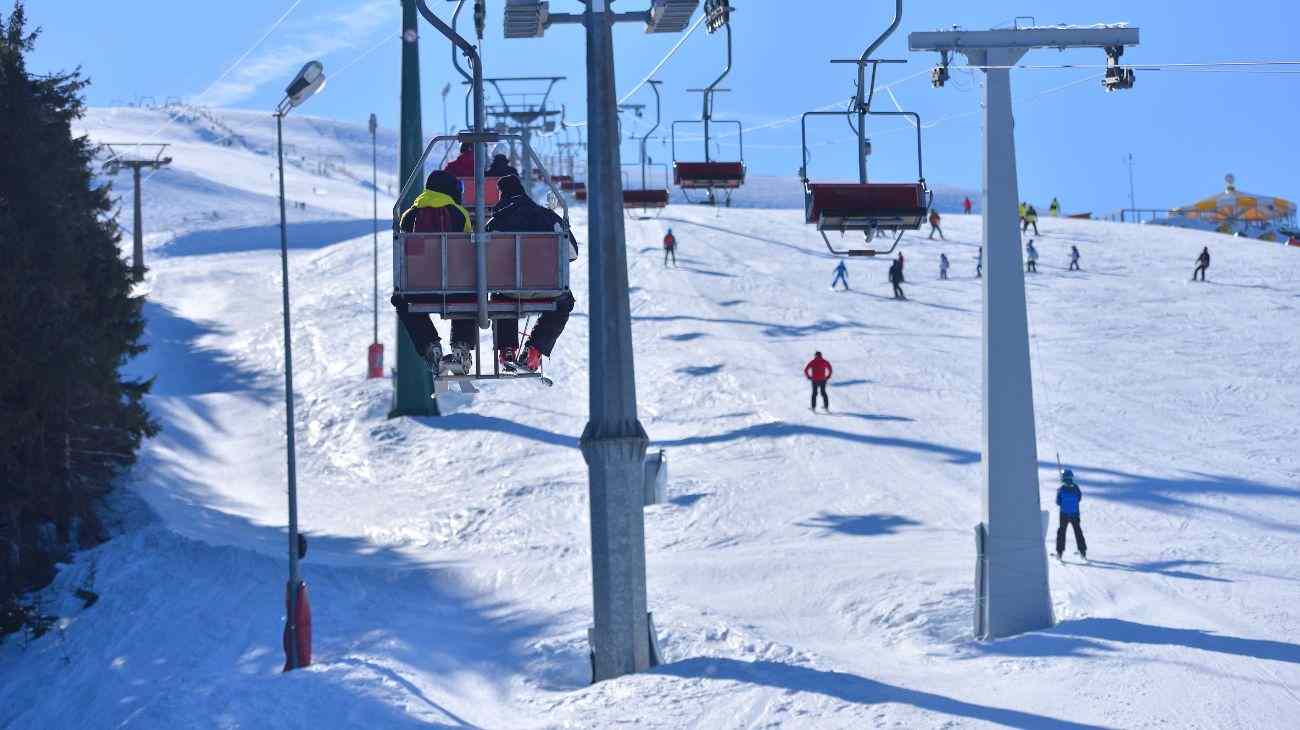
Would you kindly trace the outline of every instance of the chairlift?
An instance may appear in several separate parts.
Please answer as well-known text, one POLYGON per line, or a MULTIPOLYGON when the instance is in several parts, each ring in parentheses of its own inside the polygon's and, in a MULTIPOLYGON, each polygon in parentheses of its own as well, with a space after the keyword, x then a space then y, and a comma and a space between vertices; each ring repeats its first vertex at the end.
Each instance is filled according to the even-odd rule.
POLYGON ((816 225, 831 254, 852 256, 874 256, 893 252, 906 231, 920 228, 931 206, 933 195, 926 184, 922 166, 921 121, 918 113, 902 111, 873 111, 870 107, 874 95, 876 74, 880 63, 906 63, 902 60, 871 59, 870 55, 895 31, 901 21, 902 0, 897 0, 894 21, 867 49, 859 59, 833 60, 832 63, 848 63, 857 65, 857 89, 850 107, 842 111, 809 111, 801 117, 802 163, 800 174, 805 189, 805 221, 816 225), (833 182, 811 182, 808 176, 807 118, 811 116, 848 116, 852 127, 854 117, 858 118, 855 130, 858 139, 859 179, 857 183, 833 182), (867 181, 867 159, 871 150, 866 131, 866 120, 870 115, 908 118, 916 131, 918 182, 879 183, 867 181), (827 235, 827 231, 862 231, 868 244, 879 235, 894 238, 889 249, 863 248, 835 249, 827 235), (871 70, 869 81, 866 74, 868 65, 871 70))
POLYGON ((677 120, 671 126, 673 169, 674 182, 690 200, 688 190, 707 190, 706 204, 716 204, 715 189, 725 190, 725 204, 729 206, 731 191, 744 185, 746 170, 743 153, 743 125, 737 120, 713 120, 713 98, 715 93, 729 91, 717 86, 730 72, 732 65, 732 39, 729 0, 705 0, 705 15, 709 32, 725 30, 726 63, 721 75, 706 88, 689 90, 704 95, 701 120, 677 120), (703 124, 704 161, 679 161, 676 152, 676 128, 683 124, 703 124), (711 128, 714 124, 736 125, 737 130, 739 161, 715 161, 710 154, 711 128))
MULTIPOLYGON (((458 134, 435 136, 424 148, 392 209, 394 272, 394 301, 407 307, 409 312, 435 314, 445 320, 474 319, 481 329, 489 329, 494 319, 521 319, 557 309, 557 300, 568 291, 572 239, 567 206, 542 162, 522 135, 486 131, 483 122, 483 90, 481 61, 474 46, 433 14, 423 0, 417 4, 422 16, 466 54, 473 67, 473 75, 456 66, 474 84, 475 110, 473 129, 458 134), (408 233, 401 230, 402 203, 422 184, 425 161, 436 145, 447 142, 474 145, 477 163, 491 144, 516 141, 543 174, 545 183, 563 206, 563 232, 485 232, 488 202, 486 194, 473 200, 474 233, 408 233)), ((525 378, 545 379, 543 372, 503 374, 497 357, 491 357, 491 372, 483 371, 483 358, 476 351, 473 374, 434 374, 435 394, 451 382, 525 378)), ((487 181, 481 165, 475 165, 474 190, 486 189, 487 181)))
POLYGON ((625 209, 635 208, 648 209, 662 209, 666 207, 669 199, 667 179, 668 175, 667 165, 650 163, 647 152, 647 141, 661 123, 660 93, 657 86, 663 82, 655 80, 646 80, 655 94, 655 124, 639 140, 640 187, 632 188, 625 184, 623 188, 623 205, 625 209), (647 167, 658 166, 663 170, 664 184, 662 188, 650 188, 647 183, 647 167))

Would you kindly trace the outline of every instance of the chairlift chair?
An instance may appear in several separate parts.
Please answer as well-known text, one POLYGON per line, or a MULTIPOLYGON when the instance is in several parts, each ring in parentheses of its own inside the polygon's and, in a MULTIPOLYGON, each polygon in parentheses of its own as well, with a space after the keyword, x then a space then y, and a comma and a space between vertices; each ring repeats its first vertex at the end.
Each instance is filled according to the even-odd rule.
POLYGON ((717 86, 730 72, 732 65, 732 34, 729 20, 731 8, 728 0, 706 0, 705 15, 709 32, 725 30, 726 63, 721 74, 706 88, 689 90, 704 95, 701 120, 679 120, 672 123, 671 130, 674 184, 681 188, 689 201, 688 190, 707 190, 706 204, 716 204, 715 189, 725 190, 725 204, 729 206, 731 191, 742 186, 745 181, 746 171, 743 152, 743 125, 737 120, 713 120, 713 98, 715 93, 728 91, 717 86), (676 129, 683 124, 703 124, 704 161, 680 161, 676 151, 676 129), (711 128, 714 124, 736 125, 737 131, 739 160, 713 160, 710 153, 711 128))
POLYGON ((660 96, 658 86, 662 81, 646 79, 655 95, 655 124, 639 139, 639 163, 641 173, 640 186, 636 188, 629 187, 625 182, 623 189, 623 205, 625 209, 635 208, 648 209, 662 209, 667 206, 669 198, 667 179, 668 175, 667 165, 650 163, 647 152, 648 140, 661 124, 660 96), (662 188, 653 188, 648 185, 647 171, 648 167, 659 167, 663 172, 664 184, 662 188))
POLYGON ((921 123, 919 114, 903 111, 883 112, 870 110, 878 65, 882 63, 901 63, 905 61, 869 59, 870 55, 897 27, 901 18, 901 0, 893 23, 866 51, 859 59, 835 60, 831 63, 855 63, 858 68, 857 90, 852 105, 843 111, 809 111, 801 117, 802 163, 800 173, 805 192, 805 221, 816 226, 831 254, 852 256, 871 256, 892 253, 905 231, 919 229, 929 213, 933 196, 925 181, 922 164, 921 123), (841 116, 855 117, 859 151, 859 182, 812 182, 808 176, 807 118, 811 116, 841 116), (918 182, 888 183, 867 182, 866 166, 871 147, 866 135, 866 119, 870 116, 891 116, 908 118, 916 131, 918 182), (888 249, 864 248, 835 249, 827 235, 828 231, 842 233, 860 230, 869 244, 878 235, 893 236, 892 244, 888 249), (872 69, 869 82, 866 75, 867 65, 872 69))

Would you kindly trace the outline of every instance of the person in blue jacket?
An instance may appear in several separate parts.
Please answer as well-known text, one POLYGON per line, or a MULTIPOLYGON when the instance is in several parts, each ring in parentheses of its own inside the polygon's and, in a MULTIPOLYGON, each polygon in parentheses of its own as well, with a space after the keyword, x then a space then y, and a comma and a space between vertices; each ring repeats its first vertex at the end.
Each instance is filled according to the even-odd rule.
POLYGON ((1075 482, 1072 470, 1067 468, 1063 472, 1061 478, 1062 483, 1056 494, 1056 503, 1059 508, 1059 525, 1056 537, 1056 556, 1060 560, 1065 548, 1067 526, 1072 525, 1078 552, 1086 560, 1087 547, 1080 523, 1080 505, 1082 498, 1081 490, 1075 482))
POLYGON ((833 291, 838 283, 843 283, 846 291, 850 289, 847 279, 847 267, 842 259, 838 264, 834 271, 834 278, 831 287, 833 291))

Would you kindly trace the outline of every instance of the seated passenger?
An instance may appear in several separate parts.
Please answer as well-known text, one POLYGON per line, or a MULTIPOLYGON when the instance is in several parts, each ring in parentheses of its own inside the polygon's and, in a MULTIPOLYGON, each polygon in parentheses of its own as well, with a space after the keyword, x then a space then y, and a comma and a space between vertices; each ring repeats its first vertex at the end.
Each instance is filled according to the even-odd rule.
POLYGON ((503 177, 510 175, 518 176, 518 172, 511 166, 508 158, 503 154, 496 154, 493 158, 491 164, 484 173, 488 177, 503 177))
MULTIPOLYGON (((402 231, 418 233, 472 233, 472 217, 460 204, 460 187, 457 178, 445 170, 432 172, 426 180, 425 189, 401 216, 399 226, 402 231)), ((473 356, 478 340, 477 325, 475 319, 456 319, 451 322, 452 354, 443 356, 439 335, 430 315, 409 312, 405 302, 401 302, 394 296, 392 302, 397 309, 399 318, 419 353, 436 375, 444 369, 454 373, 467 374, 472 367, 473 356)))
POLYGON ((456 178, 473 177, 475 173, 476 165, 473 144, 468 142, 461 143, 459 156, 450 162, 445 166, 444 170, 456 178))
MULTIPOLYGON (((556 301, 556 311, 542 313, 529 336, 523 351, 516 356, 518 345, 518 321, 513 319, 500 319, 496 321, 495 341, 501 363, 508 369, 523 369, 534 372, 540 369, 543 356, 550 356, 556 341, 564 329, 575 302, 572 292, 567 290, 556 301)), ((553 211, 536 203, 528 196, 520 179, 515 175, 500 178, 498 183, 501 199, 486 226, 486 231, 518 233, 523 232, 567 233, 562 219, 553 211)), ((577 244, 569 233, 572 250, 570 261, 577 257, 577 244)))

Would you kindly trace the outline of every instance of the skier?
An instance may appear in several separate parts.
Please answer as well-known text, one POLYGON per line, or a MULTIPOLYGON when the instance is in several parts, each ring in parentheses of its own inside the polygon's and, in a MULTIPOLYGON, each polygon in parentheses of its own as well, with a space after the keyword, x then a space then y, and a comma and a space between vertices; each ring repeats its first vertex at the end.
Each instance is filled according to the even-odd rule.
POLYGON ((1021 224, 1023 225, 1025 221, 1026 208, 1026 204, 1023 202, 1019 203, 1018 216, 1021 224))
POLYGON ((831 288, 833 291, 837 284, 842 282, 847 292, 850 288, 847 279, 847 268, 845 263, 842 259, 838 264, 834 271, 834 277, 831 288))
MULTIPOLYGON (((525 370, 536 373, 541 367, 543 356, 550 357, 555 344, 565 327, 575 303, 572 292, 567 290, 556 299, 556 310, 542 313, 532 330, 523 350, 516 360, 515 351, 518 346, 518 319, 496 319, 495 339, 499 361, 508 370, 525 370)), ((561 218, 551 210, 538 204, 528 196, 520 179, 512 174, 497 181, 501 199, 485 228, 488 232, 527 232, 568 233, 561 218)), ((577 244, 569 233, 571 262, 577 255, 577 244)))
POLYGON ((1067 526, 1072 525, 1077 548, 1080 556, 1086 560, 1087 547, 1080 521, 1080 505, 1082 497, 1081 490, 1075 482, 1072 470, 1067 468, 1063 472, 1061 476, 1061 485, 1058 489, 1056 496, 1056 503, 1059 507, 1059 525, 1056 537, 1056 555, 1059 561, 1062 557, 1065 547, 1067 526))
MULTIPOLYGON (((400 229, 405 232, 429 232, 472 233, 472 217, 461 205, 459 182, 454 175, 444 170, 431 173, 426 180, 425 189, 402 215, 399 222, 400 229)), ((457 319, 452 321, 451 334, 453 353, 444 356, 439 335, 430 315, 409 312, 407 303, 392 299, 399 318, 418 352, 436 375, 443 370, 463 374, 468 373, 472 366, 472 355, 477 345, 477 326, 473 319, 457 319)))
POLYGON ((829 361, 824 359, 821 352, 817 350, 812 360, 807 363, 804 369, 805 376, 812 384, 812 391, 810 403, 810 409, 815 412, 815 406, 818 393, 820 392, 824 409, 829 412, 828 398, 826 388, 827 383, 832 377, 833 369, 829 361))
POLYGON ((941 240, 945 240, 939 224, 941 219, 936 209, 931 209, 928 220, 930 227, 929 239, 932 240, 937 231, 941 240))
POLYGON ((1071 248, 1069 271, 1080 271, 1079 261, 1080 255, 1076 245, 1072 245, 1071 248))
POLYGON ((1049 214, 1053 217, 1059 217, 1061 211, 1061 207, 1058 200, 1055 196, 1051 202, 1049 206, 1049 214))
POLYGON ((978 252, 976 260, 976 278, 982 278, 982 246, 980 246, 978 252))
POLYGON ((1192 280, 1196 281, 1198 273, 1200 276, 1200 280, 1205 282, 1205 275, 1210 263, 1210 255, 1208 251, 1208 247, 1203 247, 1202 251, 1197 258, 1197 264, 1193 274, 1192 280))
POLYGON ((950 263, 945 253, 941 253, 939 268, 940 280, 948 280, 948 274, 950 263))
POLYGON ((674 267, 677 266, 675 254, 676 240, 670 227, 666 233, 663 240, 664 256, 664 267, 667 267, 670 256, 674 267))
POLYGON ((892 263, 888 273, 888 277, 893 289, 893 294, 895 299, 906 299, 900 284, 904 283, 903 268, 903 259, 901 253, 899 257, 892 263))
POLYGON ((444 168, 445 171, 458 178, 473 177, 475 173, 476 166, 475 162, 473 144, 469 142, 463 142, 460 148, 460 152, 457 158, 448 163, 444 168))
POLYGON ((972 202, 969 197, 965 197, 963 203, 963 209, 965 214, 969 215, 972 210, 972 202))
POLYGON ((1026 244, 1026 271, 1029 272, 1037 273, 1036 263, 1038 258, 1038 253, 1032 239, 1026 244))
POLYGON ((1032 204, 1026 206, 1025 211, 1022 217, 1023 223, 1022 228, 1022 232, 1027 230, 1032 225, 1036 235, 1040 235, 1037 226, 1038 215, 1032 204))
POLYGON ((509 175, 518 176, 518 172, 512 167, 506 155, 502 154, 495 154, 490 165, 485 172, 485 177, 495 177, 500 178, 509 175))

